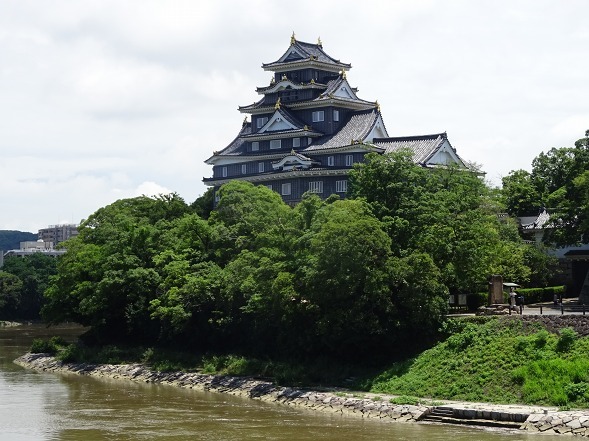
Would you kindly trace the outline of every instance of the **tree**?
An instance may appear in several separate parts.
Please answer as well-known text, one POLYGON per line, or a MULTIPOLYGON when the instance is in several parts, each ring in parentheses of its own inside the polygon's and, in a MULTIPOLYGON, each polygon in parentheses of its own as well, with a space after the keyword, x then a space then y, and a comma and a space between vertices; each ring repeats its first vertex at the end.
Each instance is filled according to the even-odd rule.
POLYGON ((213 230, 212 234, 215 245, 218 262, 223 265, 242 250, 247 249, 251 250, 258 246, 258 241, 267 241, 286 234, 294 228, 292 209, 282 201, 281 196, 264 186, 255 186, 249 182, 237 181, 231 181, 220 188, 218 193, 220 197, 216 210, 212 213, 209 222, 213 230))
POLYGON ((21 258, 9 258, 5 260, 3 270, 18 277, 23 283, 19 304, 14 314, 19 318, 32 319, 38 319, 43 300, 43 295, 49 284, 49 278, 57 273, 57 259, 40 253, 33 253, 32 255, 21 258))
POLYGON ((387 264, 391 251, 391 241, 366 202, 358 200, 342 200, 323 207, 315 214, 308 238, 309 252, 301 270, 303 283, 302 296, 317 311, 316 332, 320 349, 341 356, 369 352, 384 341, 384 336, 391 336, 391 316, 394 312, 387 284, 387 264))
POLYGON ((214 207, 214 198, 215 192, 213 187, 209 187, 206 191, 193 202, 190 206, 199 217, 203 219, 208 219, 214 207))
POLYGON ((22 282, 18 277, 4 271, 0 271, 0 317, 12 318, 14 316, 14 312, 17 308, 20 302, 22 286, 22 282))
POLYGON ((576 141, 574 147, 551 148, 547 153, 542 152, 532 162, 532 172, 528 173, 523 171, 511 172, 509 176, 503 180, 504 187, 503 192, 509 211, 513 215, 529 214, 536 207, 536 213, 542 207, 546 207, 550 215, 550 228, 546 230, 544 239, 547 243, 559 246, 570 245, 589 242, 589 197, 587 189, 587 172, 589 168, 589 129, 583 138, 576 141))
POLYGON ((47 303, 41 312, 49 323, 72 321, 92 327, 93 336, 101 341, 118 340, 153 341, 160 332, 159 322, 150 317, 150 301, 156 298, 161 281, 161 276, 156 267, 155 256, 169 244, 161 240, 174 220, 187 214, 189 210, 183 200, 175 194, 153 198, 143 197, 121 200, 98 210, 81 224, 78 236, 68 242, 68 251, 58 263, 58 273, 46 293, 47 303))
POLYGON ((541 193, 536 186, 531 174, 524 170, 510 171, 508 176, 502 178, 502 195, 508 213, 512 216, 516 216, 537 215, 543 204, 541 193))
POLYGON ((392 240, 392 254, 400 258, 416 253, 427 253, 438 268, 442 282, 451 293, 478 291, 488 276, 498 270, 507 271, 513 280, 525 281, 529 276, 529 268, 517 263, 525 251, 514 225, 507 227, 498 218, 494 194, 477 175, 469 171, 452 167, 429 170, 414 164, 407 152, 394 154, 370 156, 365 163, 357 165, 351 174, 352 195, 367 200, 392 240), (513 234, 506 234, 510 227, 513 234))

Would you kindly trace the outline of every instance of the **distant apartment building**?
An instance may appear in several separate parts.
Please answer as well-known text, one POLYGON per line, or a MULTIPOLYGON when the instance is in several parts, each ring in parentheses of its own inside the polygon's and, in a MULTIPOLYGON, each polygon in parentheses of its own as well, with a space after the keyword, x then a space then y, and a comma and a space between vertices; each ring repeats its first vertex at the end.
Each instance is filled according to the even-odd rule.
POLYGON ((50 225, 49 227, 45 228, 39 230, 38 235, 39 240, 46 242, 51 242, 56 245, 73 237, 78 235, 78 224, 61 224, 59 225, 50 225))
POLYGON ((65 254, 66 250, 62 249, 56 250, 53 246, 53 242, 46 242, 41 239, 37 241, 30 241, 20 242, 20 248, 6 251, 5 253, 0 251, 1 258, 0 259, 0 269, 3 265, 4 258, 18 257, 22 258, 38 253, 52 257, 56 257, 65 254))

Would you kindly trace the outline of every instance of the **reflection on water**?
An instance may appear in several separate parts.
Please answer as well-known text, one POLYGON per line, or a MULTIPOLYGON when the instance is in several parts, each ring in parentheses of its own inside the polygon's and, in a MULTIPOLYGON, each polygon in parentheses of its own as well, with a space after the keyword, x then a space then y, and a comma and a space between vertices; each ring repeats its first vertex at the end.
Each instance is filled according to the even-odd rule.
MULTIPOLYGON (((166 386, 85 377, 73 374, 46 374, 23 369, 13 364, 12 360, 26 351, 32 339, 48 332, 43 326, 26 326, 17 328, 0 328, 0 440, 15 441, 61 440, 76 441, 115 440, 208 440, 212 441, 255 440, 385 440, 421 440, 425 441, 452 440, 514 441, 523 440, 551 441, 562 438, 554 436, 529 435, 515 432, 487 431, 469 428, 440 425, 391 423, 347 417, 251 400, 222 394, 202 392, 166 386)), ((80 330, 69 328, 59 328, 59 334, 73 339, 80 330)), ((49 335, 54 335, 57 329, 49 329, 49 335)))

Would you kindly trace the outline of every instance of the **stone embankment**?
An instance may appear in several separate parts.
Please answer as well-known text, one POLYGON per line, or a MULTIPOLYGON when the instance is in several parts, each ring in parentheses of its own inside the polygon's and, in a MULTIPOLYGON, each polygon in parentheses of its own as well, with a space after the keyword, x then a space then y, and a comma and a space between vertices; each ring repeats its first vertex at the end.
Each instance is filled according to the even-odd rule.
POLYGON ((486 403, 446 402, 427 405, 403 405, 391 403, 388 397, 382 395, 316 391, 277 386, 269 382, 250 378, 209 375, 197 373, 173 372, 157 372, 139 364, 115 365, 97 365, 81 363, 63 363, 46 354, 26 354, 14 361, 24 367, 40 371, 69 373, 158 384, 231 394, 271 402, 346 415, 392 422, 413 422, 424 421, 521 429, 526 431, 556 434, 571 434, 589 437, 589 412, 573 411, 558 411, 554 408, 512 405, 495 405, 486 403))
POLYGON ((100 365, 63 363, 46 354, 26 354, 14 361, 19 365, 40 371, 57 372, 67 372, 100 377, 131 380, 137 382, 163 384, 186 388, 225 393, 271 402, 275 402, 300 407, 368 418, 377 418, 402 422, 416 421, 429 411, 430 406, 396 405, 387 401, 356 397, 329 392, 312 391, 276 386, 270 382, 244 377, 235 377, 179 372, 161 372, 153 371, 141 364, 115 365, 100 365))

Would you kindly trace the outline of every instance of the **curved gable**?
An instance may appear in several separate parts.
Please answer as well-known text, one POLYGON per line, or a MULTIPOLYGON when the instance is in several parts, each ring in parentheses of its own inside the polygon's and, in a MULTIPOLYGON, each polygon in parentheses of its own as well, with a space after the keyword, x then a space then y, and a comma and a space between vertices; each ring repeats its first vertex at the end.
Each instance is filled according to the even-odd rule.
POLYGON ((272 117, 269 120, 259 131, 258 133, 264 133, 274 131, 294 130, 300 128, 290 122, 280 111, 281 110, 276 110, 272 117))
POLYGON ((465 165, 458 155, 456 153, 451 145, 447 139, 446 138, 430 156, 425 162, 426 165, 457 165, 461 167, 465 167, 465 165))

